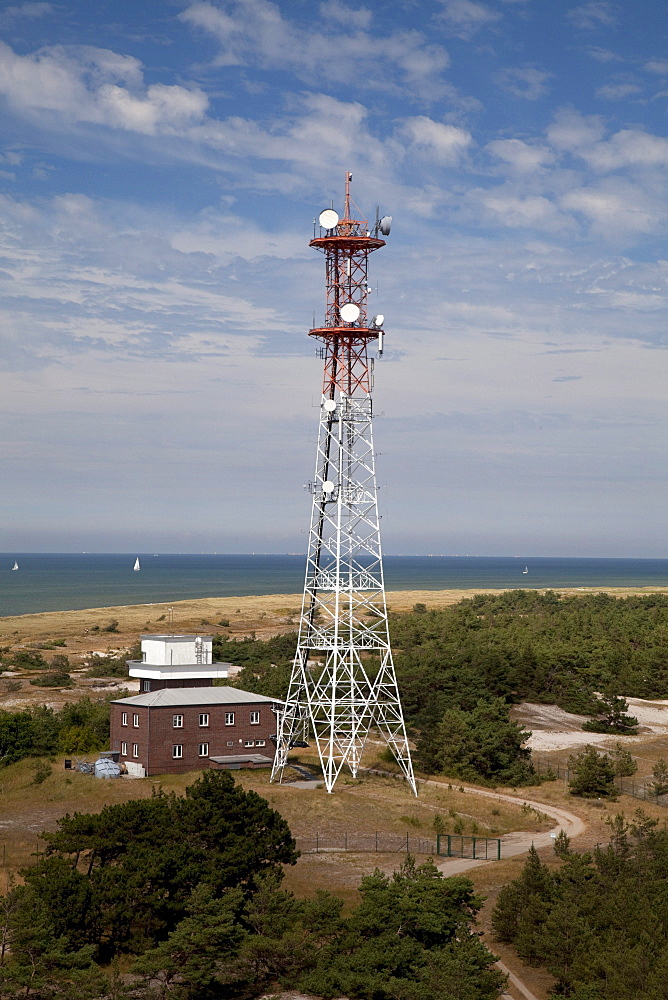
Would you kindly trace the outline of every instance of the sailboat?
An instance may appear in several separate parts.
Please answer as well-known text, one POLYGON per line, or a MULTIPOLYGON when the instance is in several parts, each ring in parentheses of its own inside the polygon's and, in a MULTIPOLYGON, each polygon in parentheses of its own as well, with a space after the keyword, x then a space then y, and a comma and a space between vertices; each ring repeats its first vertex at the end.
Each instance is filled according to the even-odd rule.
POLYGON ((528 566, 525 566, 524 570, 522 571, 523 575, 526 574, 528 574, 528 566))
POLYGON ((140 563, 139 557, 137 557, 135 561, 134 568, 133 566, 134 571, 140 571, 141 568, 140 563))
POLYGON ((12 571, 16 571, 19 570, 19 566, 17 561, 15 559, 12 569, 12 571))

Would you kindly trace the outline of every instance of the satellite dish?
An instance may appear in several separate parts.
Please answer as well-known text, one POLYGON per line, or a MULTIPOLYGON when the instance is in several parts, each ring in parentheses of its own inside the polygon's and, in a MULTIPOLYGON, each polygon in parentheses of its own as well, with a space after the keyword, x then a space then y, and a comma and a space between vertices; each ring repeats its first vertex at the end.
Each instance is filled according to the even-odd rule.
POLYGON ((333 492, 335 488, 335 484, 329 480, 325 480, 322 485, 323 492, 329 494, 333 492))
POLYGON ((321 212, 319 216, 319 222, 321 227, 327 230, 331 230, 337 226, 339 222, 339 215, 332 209, 326 209, 321 212))
POLYGON ((348 323, 354 323, 358 318, 360 314, 360 308, 355 303, 349 302, 340 307, 340 315, 342 320, 348 323))
POLYGON ((333 412, 336 408, 336 402, 331 399, 326 399, 323 404, 323 408, 328 412, 333 412))
POLYGON ((382 235, 386 236, 390 234, 391 227, 392 223, 392 216, 385 216, 381 218, 379 224, 379 228, 382 235))
POLYGON ((372 321, 375 327, 380 327, 383 325, 384 319, 384 314, 377 314, 372 321))

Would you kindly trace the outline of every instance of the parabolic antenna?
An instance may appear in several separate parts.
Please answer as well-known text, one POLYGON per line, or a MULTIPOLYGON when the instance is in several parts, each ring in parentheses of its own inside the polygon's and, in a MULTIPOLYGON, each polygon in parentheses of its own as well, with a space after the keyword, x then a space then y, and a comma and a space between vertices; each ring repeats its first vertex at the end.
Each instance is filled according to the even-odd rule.
POLYGON ((385 216, 381 218, 379 224, 379 228, 382 235, 386 236, 390 234, 391 227, 392 223, 392 216, 385 216))
POLYGON ((340 313, 341 319, 345 322, 350 323, 354 323, 358 318, 360 314, 360 308, 355 303, 349 302, 341 306, 340 313))
POLYGON ((322 485, 323 492, 328 494, 333 492, 335 488, 335 484, 329 480, 325 480, 322 485))
POLYGON ((384 320, 384 314, 378 314, 374 316, 372 321, 375 327, 382 327, 384 320))
POLYGON ((319 216, 319 222, 321 227, 327 230, 331 230, 337 226, 339 222, 339 215, 332 209, 326 209, 321 212, 319 216))
POLYGON ((326 399, 323 404, 324 409, 328 412, 333 412, 336 408, 336 402, 331 399, 326 399))

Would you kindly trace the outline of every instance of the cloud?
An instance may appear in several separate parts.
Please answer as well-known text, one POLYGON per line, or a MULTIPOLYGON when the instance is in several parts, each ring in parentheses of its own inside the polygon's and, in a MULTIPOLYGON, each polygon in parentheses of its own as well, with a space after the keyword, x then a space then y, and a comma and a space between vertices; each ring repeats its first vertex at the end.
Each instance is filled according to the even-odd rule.
POLYGON ((438 19, 443 22, 450 33, 463 39, 469 39, 479 30, 496 23, 501 19, 502 14, 475 0, 442 0, 443 10, 438 19))
POLYGON ((487 191, 475 190, 468 192, 468 199, 473 204, 482 206, 497 222, 509 228, 533 228, 545 231, 559 231, 569 226, 569 220, 561 214, 552 201, 545 197, 538 195, 522 196, 499 189, 493 189, 487 191))
POLYGON ((557 376, 552 379, 553 383, 554 382, 562 383, 575 381, 582 380, 582 376, 572 376, 564 375, 562 376, 557 376))
POLYGON ((580 6, 571 9, 567 14, 568 19, 578 28, 585 30, 594 30, 602 26, 611 26, 617 24, 617 9, 615 5, 604 0, 592 0, 580 6))
POLYGON ((405 120, 400 128, 400 132, 409 142, 414 147, 430 156, 435 162, 443 164, 454 164, 461 160, 471 145, 472 137, 468 131, 452 125, 435 121, 425 116, 417 116, 405 120))
POLYGON ((554 121, 546 128, 546 134, 549 141, 556 149, 567 151, 574 151, 586 146, 590 146, 602 139, 605 133, 605 125, 599 116, 586 116, 573 109, 562 109, 555 114, 554 121))
POLYGON ((561 200, 561 208, 581 214, 590 222, 594 231, 610 235, 622 233, 652 233, 662 221, 657 215, 657 210, 652 198, 640 187, 618 178, 606 178, 599 185, 584 187, 568 192, 561 200))
POLYGON ((8 45, 0 42, 0 94, 14 111, 27 115, 58 115, 70 122, 82 122, 151 135, 177 132, 202 118, 208 105, 208 98, 200 89, 155 83, 145 87, 140 62, 133 57, 119 55, 111 51, 88 46, 74 47, 55 46, 24 56, 15 54, 8 45))
POLYGON ((607 141, 594 143, 589 147, 580 150, 580 155, 596 170, 606 172, 631 167, 668 167, 668 139, 635 129, 624 129, 616 133, 607 141))
POLYGON ((516 97, 531 100, 537 100, 546 94, 547 89, 546 85, 552 74, 529 66, 523 67, 512 67, 504 69, 497 74, 497 82, 506 92, 516 97))
POLYGON ((511 168, 519 173, 532 173, 540 170, 554 161, 554 155, 551 150, 543 146, 533 145, 518 139, 492 140, 486 147, 492 155, 508 164, 511 168))
POLYGON ((403 88, 424 98, 435 100, 449 91, 440 76, 449 64, 449 57, 444 47, 429 42, 421 32, 409 29, 397 29, 385 35, 367 30, 368 18, 353 18, 350 31, 342 33, 339 22, 348 8, 337 2, 328 5, 328 16, 317 29, 304 28, 286 19, 278 5, 265 0, 230 0, 222 8, 202 1, 191 4, 178 16, 185 23, 212 35, 220 46, 214 63, 219 66, 251 66, 265 70, 287 69, 300 79, 323 86, 323 82, 343 83, 356 89, 367 88, 398 92, 403 88))
POLYGON ((0 16, 1 20, 11 20, 23 18, 30 20, 35 20, 48 15, 54 13, 56 9, 53 4, 45 2, 29 2, 18 5, 11 5, 6 7, 0 16))
POLYGON ((598 88, 595 93, 597 97, 607 100, 617 101, 622 100, 629 96, 641 93, 643 88, 635 82, 619 80, 611 82, 598 88))
POLYGON ((658 75, 668 75, 668 60, 662 59, 651 59, 645 63, 643 68, 649 72, 658 75))
POLYGON ((372 11, 365 7, 356 8, 351 7, 339 0, 327 0, 321 3, 319 9, 322 17, 347 28, 353 27, 358 30, 363 30, 369 28, 372 20, 372 11))

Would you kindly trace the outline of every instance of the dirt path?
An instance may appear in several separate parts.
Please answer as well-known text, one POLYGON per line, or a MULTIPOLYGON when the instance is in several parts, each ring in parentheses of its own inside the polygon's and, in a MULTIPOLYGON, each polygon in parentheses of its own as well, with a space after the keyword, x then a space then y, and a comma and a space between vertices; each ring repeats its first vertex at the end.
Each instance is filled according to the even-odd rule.
MULTIPOLYGON (((537 848, 549 846, 558 832, 562 829, 571 839, 582 835, 588 827, 584 820, 567 810, 535 800, 526 799, 519 796, 501 793, 466 785, 465 792, 515 804, 519 802, 537 810, 556 820, 557 824, 552 830, 540 833, 528 831, 518 831, 505 835, 502 839, 502 858, 508 858, 527 852, 532 844, 537 848)), ((484 864, 493 864, 492 860, 452 859, 447 861, 439 862, 436 866, 446 875, 454 875, 484 864)), ((439 785, 442 783, 427 779, 421 779, 420 783, 439 785)))
MULTIPOLYGON (((571 838, 576 838, 586 832, 587 824, 580 817, 564 809, 535 800, 524 799, 514 795, 499 793, 471 786, 463 786, 466 792, 491 798, 500 801, 515 803, 519 801, 557 820, 557 826, 550 831, 539 833, 520 831, 508 834, 502 838, 502 858, 508 858, 527 852, 533 844, 537 848, 549 846, 558 832, 562 830, 571 838)), ((437 863, 437 868, 447 876, 458 874, 480 865, 493 864, 491 861, 466 859, 454 859, 437 863)), ((497 961, 495 966, 509 977, 509 986, 525 1000, 540 1000, 514 971, 502 962, 497 961)), ((512 994, 504 993, 499 1000, 513 1000, 512 994)), ((430 785, 441 783, 427 780, 430 785)))

